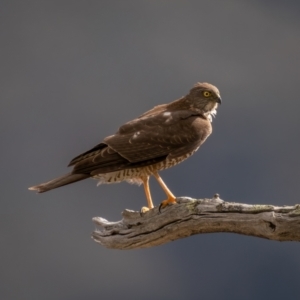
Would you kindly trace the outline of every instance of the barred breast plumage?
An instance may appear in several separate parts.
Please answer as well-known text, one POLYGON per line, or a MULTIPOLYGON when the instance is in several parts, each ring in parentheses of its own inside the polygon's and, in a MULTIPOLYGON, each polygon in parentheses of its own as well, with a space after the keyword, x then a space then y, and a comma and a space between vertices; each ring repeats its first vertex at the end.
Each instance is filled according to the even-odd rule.
POLYGON ((125 169, 123 170, 107 173, 96 175, 92 177, 99 180, 98 185, 103 184, 120 183, 118 182, 126 181, 131 184, 141 185, 143 182, 140 178, 150 176, 155 172, 164 170, 174 166, 182 162, 195 153, 199 149, 197 148, 191 152, 179 157, 171 159, 167 159, 164 161, 155 164, 140 168, 125 169))

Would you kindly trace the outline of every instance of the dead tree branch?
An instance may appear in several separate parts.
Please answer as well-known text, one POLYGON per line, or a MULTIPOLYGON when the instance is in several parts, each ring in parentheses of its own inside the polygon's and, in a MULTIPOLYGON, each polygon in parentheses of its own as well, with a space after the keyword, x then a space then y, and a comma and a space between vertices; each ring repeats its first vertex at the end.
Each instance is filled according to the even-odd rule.
POLYGON ((136 211, 126 210, 122 213, 123 219, 117 222, 110 222, 100 217, 93 218, 93 221, 102 229, 96 229, 92 234, 92 238, 98 243, 108 248, 121 249, 133 249, 157 246, 177 239, 187 237, 195 234, 219 232, 228 232, 259 237, 279 241, 300 241, 300 205, 278 207, 271 205, 252 205, 237 203, 226 202, 220 199, 218 194, 211 199, 193 199, 185 197, 177 198, 177 204, 164 208, 160 214, 157 207, 147 212, 142 214, 136 211))

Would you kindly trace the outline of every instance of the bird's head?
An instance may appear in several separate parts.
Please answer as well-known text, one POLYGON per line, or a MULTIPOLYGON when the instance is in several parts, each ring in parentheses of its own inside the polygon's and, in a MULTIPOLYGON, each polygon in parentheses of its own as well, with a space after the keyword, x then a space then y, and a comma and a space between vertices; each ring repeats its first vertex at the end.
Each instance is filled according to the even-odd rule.
POLYGON ((219 90, 213 85, 208 83, 197 83, 190 91, 186 98, 188 101, 191 109, 198 111, 199 111, 205 115, 211 122, 212 120, 212 116, 215 116, 217 112, 216 110, 218 106, 218 104, 221 104, 221 99, 219 90))

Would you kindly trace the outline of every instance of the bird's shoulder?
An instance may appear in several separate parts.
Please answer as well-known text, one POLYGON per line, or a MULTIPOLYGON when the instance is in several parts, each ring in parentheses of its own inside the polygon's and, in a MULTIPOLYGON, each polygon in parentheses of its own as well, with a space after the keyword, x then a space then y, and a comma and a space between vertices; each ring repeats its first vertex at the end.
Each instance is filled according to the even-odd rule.
POLYGON ((202 124, 204 127, 206 123, 209 128, 210 123, 205 116, 198 112, 191 110, 172 110, 168 109, 165 105, 154 107, 154 108, 143 114, 137 118, 130 121, 126 123, 120 127, 117 133, 122 135, 133 134, 138 131, 145 130, 147 131, 163 129, 172 126, 184 126, 185 123, 187 126, 191 126, 195 118, 200 120, 193 125, 197 125, 195 126, 202 124))
POLYGON ((127 159, 132 162, 168 155, 174 151, 180 149, 184 149, 198 147, 211 134, 211 126, 209 121, 201 115, 192 111, 180 110, 170 112, 166 111, 147 118, 145 116, 136 119, 123 125, 117 133, 104 139, 104 143, 127 159))

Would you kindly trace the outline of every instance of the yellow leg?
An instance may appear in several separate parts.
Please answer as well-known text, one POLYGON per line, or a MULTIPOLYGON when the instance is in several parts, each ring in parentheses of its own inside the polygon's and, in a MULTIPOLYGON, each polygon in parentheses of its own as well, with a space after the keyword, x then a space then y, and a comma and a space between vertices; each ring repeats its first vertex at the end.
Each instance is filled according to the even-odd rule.
POLYGON ((149 176, 141 178, 143 181, 144 191, 145 191, 148 207, 143 207, 141 208, 141 212, 145 212, 154 207, 153 204, 151 195, 150 191, 149 182, 149 176))
POLYGON ((161 177, 160 177, 158 173, 153 173, 154 178, 155 177, 159 184, 162 188, 166 194, 167 195, 167 199, 163 201, 162 202, 159 207, 159 211, 163 208, 170 204, 174 204, 177 203, 176 200, 176 198, 163 181, 161 177))

